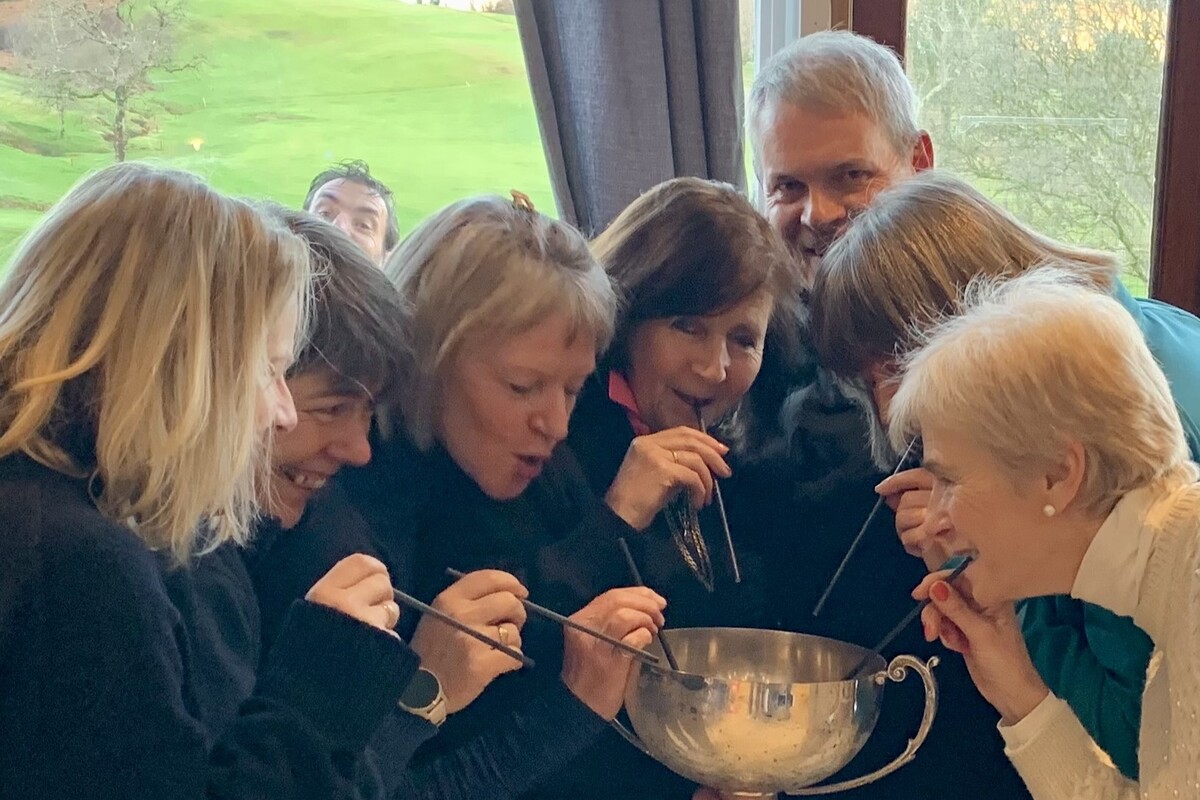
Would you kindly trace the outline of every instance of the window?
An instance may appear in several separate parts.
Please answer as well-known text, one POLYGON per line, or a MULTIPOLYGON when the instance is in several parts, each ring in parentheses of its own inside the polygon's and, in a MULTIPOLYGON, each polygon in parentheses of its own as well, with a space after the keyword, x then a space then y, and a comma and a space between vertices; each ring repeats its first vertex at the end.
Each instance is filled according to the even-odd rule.
POLYGON ((1168 9, 1168 0, 909 0, 906 38, 906 64, 922 103, 922 124, 932 133, 938 164, 956 171, 1036 229, 1066 241, 1116 252, 1125 261, 1125 282, 1135 294, 1146 295, 1150 273, 1168 9))
MULTIPOLYGON (((803 35, 819 30, 848 27, 850 15, 850 0, 738 0, 740 40, 743 60, 743 79, 747 98, 758 69, 776 53, 803 35)), ((759 200, 756 195, 758 189, 753 170, 751 147, 746 142, 747 182, 756 205, 759 200)))
POLYGON ((8 258, 17 239, 82 175, 114 161, 124 138, 127 159, 147 159, 198 172, 223 191, 300 205, 311 177, 332 162, 362 158, 395 193, 401 231, 450 201, 473 194, 519 189, 530 195, 539 209, 553 211, 554 205, 511 3, 506 0, 409 0, 117 0, 100 19, 89 0, 7 0, 0 4, 0 265, 8 258), (112 62, 96 44, 63 52, 70 35, 64 33, 57 52, 51 30, 70 31, 82 13, 112 30, 122 25, 113 10, 130 14, 132 30, 147 23, 150 6, 170 9, 177 22, 170 27, 175 45, 148 73, 147 89, 129 98, 123 134, 117 133, 114 91, 97 80, 63 88, 63 67, 87 70, 112 62), (104 87, 109 98, 92 95, 104 87))

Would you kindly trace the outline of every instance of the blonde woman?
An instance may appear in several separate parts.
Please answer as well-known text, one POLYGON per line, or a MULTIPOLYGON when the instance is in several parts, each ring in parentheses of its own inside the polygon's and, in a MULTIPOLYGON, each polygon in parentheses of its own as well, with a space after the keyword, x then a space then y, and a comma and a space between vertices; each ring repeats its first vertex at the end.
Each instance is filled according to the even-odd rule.
POLYGON ((295 425, 296 412, 284 381, 304 319, 311 274, 304 244, 244 203, 226 198, 184 173, 125 163, 86 178, 52 209, 15 254, 0 290, 0 560, 0 795, 24 798, 320 798, 356 796, 353 773, 365 741, 402 692, 417 660, 388 630, 398 617, 386 571, 376 560, 354 556, 336 565, 295 607, 258 675, 229 669, 235 629, 257 630, 252 588, 235 551, 254 519, 256 470, 271 429, 295 425), (217 583, 201 583, 192 569, 199 559, 222 559, 217 583))
POLYGON ((978 688, 1000 713, 1006 751, 1036 800, 1166 800, 1196 796, 1200 765, 1200 490, 1169 384, 1133 319, 1110 297, 1087 286, 1072 272, 1044 268, 1004 283, 977 283, 966 293, 964 312, 932 329, 905 363, 902 382, 891 403, 891 438, 895 445, 921 435, 926 467, 934 477, 928 512, 950 548, 977 555, 961 581, 950 587, 941 573, 929 576, 914 594, 934 601, 923 613, 926 635, 963 654, 978 688), (1031 661, 1013 611, 1014 600, 1053 594, 1069 595, 1131 619, 1153 639, 1154 651, 1146 677, 1138 741, 1140 780, 1126 779, 1096 744, 1071 707, 1048 688, 1031 661))
MULTIPOLYGON (((617 298, 579 232, 538 212, 518 195, 517 202, 488 195, 455 202, 426 219, 390 256, 384 268, 405 301, 398 401, 385 415, 389 434, 375 440, 369 465, 339 475, 400 584, 427 601, 446 600, 447 570, 501 570, 517 577, 533 599, 635 646, 646 646, 662 622, 663 599, 647 588, 625 586, 596 596, 559 582, 587 552, 598 531, 618 529, 618 520, 594 499, 563 441, 577 393, 611 336, 617 298)), ((627 748, 608 724, 620 709, 632 659, 608 644, 532 616, 522 628, 511 614, 514 586, 476 604, 468 622, 491 635, 517 645, 537 661, 537 667, 500 677, 469 705, 448 716, 437 735, 419 749, 399 791, 404 798, 515 798, 531 792, 580 797, 565 782, 583 780, 578 758, 603 739, 611 746, 627 748)), ((402 628, 417 653, 439 648, 436 625, 412 626, 408 615, 402 628)), ((462 694, 451 673, 438 669, 442 692, 462 694)))
MULTIPOLYGON (((813 290, 813 340, 820 355, 836 372, 864 386, 881 464, 889 470, 899 455, 889 450, 882 432, 896 385, 897 358, 913 344, 913 330, 957 306, 969 282, 978 277, 1005 278, 1023 274, 1050 260, 1092 286, 1111 294, 1144 334, 1148 346, 1166 374, 1193 457, 1200 456, 1200 320, 1184 311, 1153 300, 1132 297, 1117 278, 1117 260, 1110 254, 1057 242, 1029 228, 963 181, 947 173, 927 172, 881 192, 828 253, 817 274, 813 290)), ((1051 688, 1073 707, 1080 720, 1128 777, 1136 777, 1140 695, 1152 642, 1128 620, 1069 597, 1039 597, 1024 604, 1022 622, 1034 662, 1051 688)), ((946 558, 926 509, 933 479, 927 469, 906 469, 876 487, 896 512, 896 527, 906 549, 937 570, 946 558)))

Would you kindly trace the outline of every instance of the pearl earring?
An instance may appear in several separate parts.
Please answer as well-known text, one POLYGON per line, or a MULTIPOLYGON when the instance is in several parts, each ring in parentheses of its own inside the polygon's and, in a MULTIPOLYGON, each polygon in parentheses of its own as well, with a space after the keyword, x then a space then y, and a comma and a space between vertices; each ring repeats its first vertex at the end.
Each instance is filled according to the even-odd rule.
POLYGON ((1043 514, 1047 517, 1053 517, 1056 513, 1056 508, 1052 505, 1048 504, 1043 507, 1043 514))

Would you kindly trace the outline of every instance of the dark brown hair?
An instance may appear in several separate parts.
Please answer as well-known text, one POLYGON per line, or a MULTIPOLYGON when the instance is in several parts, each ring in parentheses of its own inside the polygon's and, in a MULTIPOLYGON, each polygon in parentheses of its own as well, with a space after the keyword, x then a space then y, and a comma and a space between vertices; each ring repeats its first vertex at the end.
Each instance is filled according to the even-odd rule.
POLYGON ((268 209, 308 244, 316 276, 314 304, 308 337, 289 372, 288 378, 325 368, 333 372, 340 390, 348 393, 378 391, 387 399, 394 391, 405 340, 401 332, 402 298, 385 275, 341 229, 311 213, 272 206, 268 209))
POLYGON ((710 316, 726 310, 761 291, 768 292, 774 300, 759 374, 744 398, 734 419, 722 421, 720 434, 742 454, 760 450, 764 441, 774 434, 779 408, 796 365, 803 359, 801 341, 805 312, 801 296, 800 269, 784 242, 738 190, 729 184, 694 178, 677 178, 660 184, 638 198, 592 243, 593 252, 610 276, 621 299, 613 345, 599 370, 624 367, 627 343, 637 327, 648 320, 679 316, 710 316))
POLYGON ((642 322, 674 316, 710 316, 724 311, 764 289, 776 300, 771 327, 797 327, 783 320, 794 317, 798 294, 798 268, 782 241, 765 220, 735 187, 724 183, 687 177, 665 181, 639 197, 592 243, 593 253, 611 278, 621 300, 609 366, 620 366, 626 357, 625 348, 631 334, 642 322))

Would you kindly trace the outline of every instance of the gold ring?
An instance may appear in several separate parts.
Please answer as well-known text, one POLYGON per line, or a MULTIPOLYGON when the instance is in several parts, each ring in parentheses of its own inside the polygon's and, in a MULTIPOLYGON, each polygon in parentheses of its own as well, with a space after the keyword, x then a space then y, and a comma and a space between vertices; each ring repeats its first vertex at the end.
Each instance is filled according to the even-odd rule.
POLYGON ((673 462, 677 464, 678 462, 678 456, 676 451, 672 450, 671 452, 670 450, 673 460, 673 462))
POLYGON ((508 645, 508 632, 504 623, 497 625, 497 638, 500 643, 506 646, 508 645))

